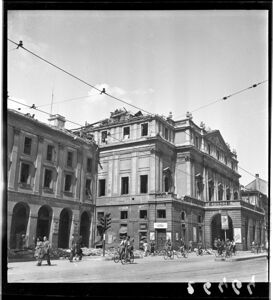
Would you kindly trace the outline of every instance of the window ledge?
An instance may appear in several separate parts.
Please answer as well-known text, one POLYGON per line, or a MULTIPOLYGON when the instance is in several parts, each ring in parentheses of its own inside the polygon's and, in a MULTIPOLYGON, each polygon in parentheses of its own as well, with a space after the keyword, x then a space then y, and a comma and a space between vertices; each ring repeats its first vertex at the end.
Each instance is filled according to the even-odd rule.
POLYGON ((19 187, 23 189, 26 189, 31 190, 32 188, 30 184, 24 183, 19 183, 19 187))
POLYGON ((73 193, 72 192, 65 191, 64 190, 63 195, 70 197, 73 197, 73 193))
POLYGON ((44 187, 43 190, 45 193, 53 194, 54 193, 52 188, 50 188, 44 187))

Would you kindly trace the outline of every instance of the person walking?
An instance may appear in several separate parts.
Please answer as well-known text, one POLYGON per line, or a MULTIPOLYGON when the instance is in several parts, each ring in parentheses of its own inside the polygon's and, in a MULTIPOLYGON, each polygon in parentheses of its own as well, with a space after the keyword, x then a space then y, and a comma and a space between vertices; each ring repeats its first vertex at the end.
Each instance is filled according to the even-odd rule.
POLYGON ((71 245, 69 260, 71 263, 73 260, 73 259, 76 255, 76 246, 77 242, 76 239, 75 234, 72 234, 71 245))
POLYGON ((82 248, 81 250, 82 244, 82 236, 79 236, 79 237, 76 242, 76 257, 80 260, 82 260, 82 248))
POLYGON ((45 257, 42 257, 47 259, 47 264, 50 265, 51 265, 50 257, 50 253, 51 245, 46 236, 44 236, 43 240, 44 256, 45 257))
POLYGON ((145 240, 143 245, 144 249, 144 256, 147 256, 148 254, 148 245, 147 240, 145 240))
POLYGON ((121 259, 123 252, 124 254, 125 248, 125 243, 126 237, 123 237, 121 241, 119 247, 119 251, 120 257, 121 259))
POLYGON ((44 255, 44 251, 42 239, 39 236, 37 239, 35 250, 35 258, 36 256, 38 263, 37 261, 37 266, 41 266, 43 257, 44 255))
POLYGON ((192 252, 192 241, 190 239, 189 244, 189 252, 192 252))

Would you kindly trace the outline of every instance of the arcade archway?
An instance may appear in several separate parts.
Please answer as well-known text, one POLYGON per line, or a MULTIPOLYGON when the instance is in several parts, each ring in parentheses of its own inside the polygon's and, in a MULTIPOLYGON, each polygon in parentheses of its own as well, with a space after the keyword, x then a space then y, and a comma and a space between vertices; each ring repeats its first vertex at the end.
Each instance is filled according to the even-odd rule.
POLYGON ((232 240, 233 238, 233 225, 232 220, 229 215, 228 218, 228 225, 229 229, 227 230, 226 231, 226 237, 225 234, 225 230, 222 230, 221 221, 221 214, 217 214, 212 218, 211 225, 211 237, 212 245, 214 244, 214 240, 219 238, 222 240, 228 239, 232 240))
POLYGON ((26 235, 26 233, 29 217, 30 208, 29 207, 26 203, 20 202, 18 203, 17 203, 13 209, 12 219, 10 235, 10 248, 13 249, 20 249, 22 246, 22 234, 26 235))
POLYGON ((82 213, 80 223, 80 236, 82 236, 82 244, 84 247, 88 247, 89 245, 90 226, 90 218, 87 212, 86 211, 82 213))
POLYGON ((72 217, 72 213, 70 209, 64 208, 61 213, 60 216, 59 224, 58 239, 58 247, 61 248, 69 248, 69 240, 71 225, 72 217))
POLYGON ((52 210, 49 206, 45 205, 41 207, 38 212, 38 216, 37 225, 36 236, 42 238, 45 236, 48 238, 49 238, 51 224, 52 218, 52 210))

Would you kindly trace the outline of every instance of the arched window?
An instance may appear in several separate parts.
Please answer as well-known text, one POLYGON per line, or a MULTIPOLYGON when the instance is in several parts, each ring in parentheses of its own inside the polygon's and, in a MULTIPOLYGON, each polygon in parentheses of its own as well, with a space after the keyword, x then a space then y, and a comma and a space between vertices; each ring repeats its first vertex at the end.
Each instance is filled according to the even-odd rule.
POLYGON ((234 193, 234 200, 238 200, 238 192, 236 190, 234 193))
POLYGON ((219 185, 218 183, 218 201, 224 200, 223 199, 223 186, 221 182, 219 185))

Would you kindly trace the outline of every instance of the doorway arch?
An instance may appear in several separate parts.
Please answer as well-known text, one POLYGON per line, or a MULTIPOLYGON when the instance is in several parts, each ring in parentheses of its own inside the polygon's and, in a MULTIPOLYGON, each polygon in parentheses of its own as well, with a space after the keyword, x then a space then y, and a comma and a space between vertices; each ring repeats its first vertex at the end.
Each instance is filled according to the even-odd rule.
POLYGON ((39 209, 38 213, 37 226, 36 232, 36 236, 42 238, 45 236, 48 238, 49 238, 50 232, 51 223, 52 219, 52 208, 46 205, 44 205, 39 209))
POLYGON ((90 226, 90 218, 87 212, 85 211, 84 211, 81 216, 80 223, 80 236, 82 236, 82 243, 84 247, 88 247, 89 245, 90 226))
POLYGON ((22 238, 21 238, 23 234, 26 235, 27 225, 28 227, 29 216, 30 210, 29 206, 26 203, 20 202, 15 205, 13 209, 11 226, 10 237, 10 248, 13 249, 18 249, 22 247, 22 238))
MULTIPOLYGON (((212 245, 214 244, 214 240, 220 238, 221 240, 225 240, 225 230, 222 230, 221 223, 221 214, 218 213, 212 217, 211 226, 211 237, 212 245)), ((233 240, 233 224, 232 220, 230 216, 228 216, 228 222, 229 228, 230 229, 226 230, 226 238, 230 240, 233 240)))
POLYGON ((65 208, 61 211, 59 223, 58 240, 58 247, 61 248, 65 248, 63 249, 69 248, 69 240, 71 225, 72 217, 72 213, 70 209, 66 208, 65 208))

